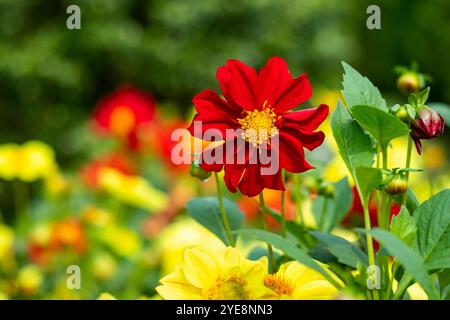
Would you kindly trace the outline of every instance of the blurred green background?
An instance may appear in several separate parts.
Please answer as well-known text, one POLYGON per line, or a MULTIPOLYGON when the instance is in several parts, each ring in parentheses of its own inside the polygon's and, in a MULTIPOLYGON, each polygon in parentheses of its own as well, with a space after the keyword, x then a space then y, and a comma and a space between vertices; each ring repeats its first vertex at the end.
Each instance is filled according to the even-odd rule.
POLYGON ((87 118, 99 97, 124 83, 131 83, 154 93, 158 100, 185 113, 194 94, 206 87, 217 88, 214 71, 229 58, 240 59, 256 67, 262 66, 269 56, 280 55, 287 60, 294 73, 308 72, 314 87, 340 88, 341 76, 340 60, 345 60, 370 77, 382 90, 395 92, 395 76, 392 72, 393 66, 417 61, 423 71, 432 75, 434 79, 431 100, 449 102, 450 98, 450 63, 447 57, 450 46, 450 38, 445 36, 450 33, 450 3, 445 0, 424 1, 414 0, 392 1, 375 1, 381 8, 382 30, 367 30, 366 25, 366 8, 374 1, 349 1, 319 0, 315 1, 283 0, 226 1, 218 0, 165 0, 143 1, 112 0, 58 1, 0 0, 0 142, 22 142, 32 138, 44 140, 56 148, 60 162, 75 161, 74 156, 84 148, 76 142, 76 137, 71 130, 87 118), (68 30, 65 23, 67 18, 66 9, 69 4, 78 4, 81 9, 82 30, 68 30))

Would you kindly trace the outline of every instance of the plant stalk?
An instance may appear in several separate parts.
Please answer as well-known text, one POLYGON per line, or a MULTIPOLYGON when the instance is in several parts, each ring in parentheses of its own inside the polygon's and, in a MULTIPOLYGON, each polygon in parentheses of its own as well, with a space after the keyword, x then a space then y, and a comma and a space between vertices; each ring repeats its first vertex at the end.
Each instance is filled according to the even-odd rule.
MULTIPOLYGON (((259 195, 260 207, 260 208, 262 219, 263 226, 266 231, 268 231, 268 226, 266 218, 266 210, 263 193, 262 191, 259 195)), ((273 250, 272 246, 268 243, 267 242, 268 256, 269 254, 270 271, 272 274, 275 270, 275 263, 273 254, 273 250)))
MULTIPOLYGON (((369 214, 368 203, 364 203, 364 219, 366 234, 366 243, 369 262, 369 265, 371 265, 375 266, 375 258, 373 245, 373 241, 371 233, 370 234, 371 228, 370 216, 369 214)), ((377 290, 376 289, 372 291, 374 301, 375 300, 379 300, 379 295, 377 290)))
POLYGON ((223 198, 220 183, 217 172, 214 172, 215 180, 216 180, 217 194, 220 208, 222 221, 224 225, 224 226, 230 245, 234 247, 236 245, 230 228, 229 223, 223 203, 223 198))
MULTIPOLYGON (((281 234, 285 239, 286 237, 286 225, 285 206, 285 198, 286 196, 285 191, 281 191, 281 234)), ((282 171, 282 175, 283 183, 285 183, 285 175, 284 171, 282 171)))
MULTIPOLYGON (((410 168, 411 159, 412 149, 412 141, 411 137, 408 136, 408 140, 407 149, 406 159, 405 168, 410 168)), ((407 191, 403 194, 402 203, 404 205, 406 205, 407 199, 407 191)), ((409 179, 409 172, 408 170, 405 174, 407 182, 409 179)))

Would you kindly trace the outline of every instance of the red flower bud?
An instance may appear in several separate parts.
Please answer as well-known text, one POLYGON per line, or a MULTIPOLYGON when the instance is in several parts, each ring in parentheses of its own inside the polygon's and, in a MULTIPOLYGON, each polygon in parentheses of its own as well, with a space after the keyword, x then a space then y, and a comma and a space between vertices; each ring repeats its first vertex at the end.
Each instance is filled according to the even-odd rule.
POLYGON ((418 118, 417 118, 411 122, 411 136, 415 143, 416 147, 418 153, 421 154, 422 150, 421 140, 423 139, 428 140, 438 136, 443 133, 445 124, 443 119, 441 115, 435 111, 428 107, 424 106, 418 110, 418 118))

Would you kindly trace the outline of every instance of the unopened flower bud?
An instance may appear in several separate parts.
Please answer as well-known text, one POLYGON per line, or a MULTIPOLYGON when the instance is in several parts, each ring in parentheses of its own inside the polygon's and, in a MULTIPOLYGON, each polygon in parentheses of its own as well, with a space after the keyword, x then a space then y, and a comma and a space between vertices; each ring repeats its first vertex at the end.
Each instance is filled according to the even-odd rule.
POLYGON ((442 134, 444 130, 445 125, 444 120, 440 114, 434 110, 426 106, 423 106, 417 111, 418 117, 412 121, 410 126, 411 132, 410 134, 415 143, 416 147, 418 153, 421 154, 422 150, 421 140, 428 140, 436 137, 442 134))
POLYGON ((405 106, 400 106, 395 113, 395 116, 400 120, 405 123, 409 121, 410 117, 407 110, 405 106))
POLYGON ((202 181, 206 181, 211 175, 211 172, 206 171, 200 167, 200 166, 196 160, 195 160, 191 163, 189 172, 192 177, 195 177, 202 181))
POLYGON ((397 86, 399 90, 405 93, 411 93, 418 92, 420 88, 420 82, 419 78, 417 74, 413 72, 408 72, 403 74, 398 78, 397 82, 397 86))
POLYGON ((404 193, 407 189, 408 185, 407 177, 403 174, 397 173, 391 180, 385 188, 384 190, 389 194, 392 195, 396 195, 404 193))

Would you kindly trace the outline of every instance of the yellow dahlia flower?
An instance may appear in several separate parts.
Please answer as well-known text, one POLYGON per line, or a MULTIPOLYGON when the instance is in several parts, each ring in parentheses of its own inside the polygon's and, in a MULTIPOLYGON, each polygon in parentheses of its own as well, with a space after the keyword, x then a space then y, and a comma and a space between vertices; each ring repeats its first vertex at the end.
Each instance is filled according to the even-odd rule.
POLYGON ((163 299, 175 300, 184 299, 192 300, 199 299, 222 300, 238 300, 259 299, 268 293, 268 289, 264 286, 263 282, 268 269, 267 259, 264 257, 256 261, 247 260, 238 249, 231 247, 227 247, 216 253, 199 248, 186 249, 184 256, 184 263, 176 269, 176 271, 166 276, 159 281, 163 284, 155 289, 163 299))
POLYGON ((174 271, 178 265, 182 264, 185 250, 194 247, 201 246, 205 249, 212 251, 218 251, 226 247, 225 246, 222 241, 206 228, 198 223, 190 217, 182 217, 164 229, 158 238, 158 252, 160 250, 162 270, 162 275, 166 275, 174 271))
POLYGON ((331 284, 318 272, 295 261, 291 261, 280 266, 279 271, 275 274, 269 274, 265 276, 264 281, 265 286, 271 291, 265 298, 272 299, 312 300, 321 299, 330 299, 334 297, 338 291, 335 287, 331 284))

